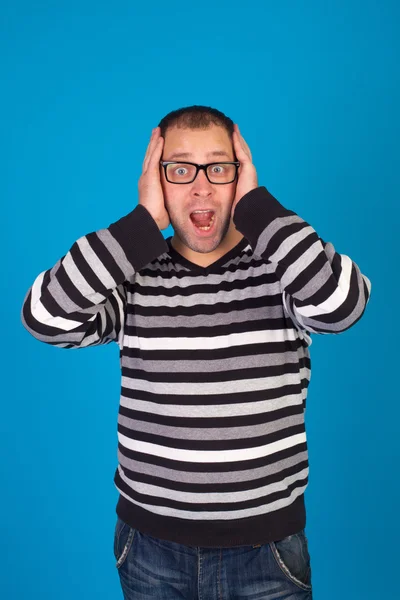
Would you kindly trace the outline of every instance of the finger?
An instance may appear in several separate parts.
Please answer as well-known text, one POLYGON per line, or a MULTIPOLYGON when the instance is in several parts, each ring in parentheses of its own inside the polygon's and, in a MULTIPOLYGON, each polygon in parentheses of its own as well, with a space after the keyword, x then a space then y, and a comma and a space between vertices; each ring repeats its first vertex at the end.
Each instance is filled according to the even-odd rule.
POLYGON ((234 147, 237 158, 240 162, 247 162, 251 159, 250 158, 244 148, 239 137, 238 133, 235 131, 233 134, 234 147))
POLYGON ((248 155, 250 159, 251 161, 252 159, 252 157, 250 149, 248 145, 242 135, 239 128, 238 124, 234 124, 234 128, 238 135, 240 141, 244 149, 248 155))
POLYGON ((152 130, 152 134, 146 152, 143 162, 143 173, 147 169, 150 157, 153 151, 154 147, 157 142, 157 139, 159 139, 159 128, 157 127, 152 130))
POLYGON ((249 156, 249 157, 252 162, 252 157, 250 149, 248 145, 241 134, 238 125, 236 125, 238 134, 242 144, 244 148, 249 156))
POLYGON ((143 172, 147 169, 148 163, 153 150, 156 143, 159 138, 160 132, 160 128, 158 127, 153 129, 150 141, 147 148, 142 167, 143 167, 143 172))
POLYGON ((149 155, 152 142, 154 138, 155 129, 153 129, 151 135, 150 140, 146 149, 146 150, 142 165, 142 169, 144 172, 145 168, 146 162, 149 155))
POLYGON ((159 172, 159 163, 162 155, 164 143, 164 138, 160 136, 155 144, 154 148, 151 155, 149 159, 147 170, 150 171, 159 172))

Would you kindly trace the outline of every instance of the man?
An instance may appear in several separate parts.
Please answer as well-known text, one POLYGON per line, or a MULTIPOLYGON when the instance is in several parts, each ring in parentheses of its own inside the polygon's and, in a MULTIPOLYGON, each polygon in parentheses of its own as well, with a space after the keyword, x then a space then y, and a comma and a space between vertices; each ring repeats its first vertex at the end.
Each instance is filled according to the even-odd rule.
POLYGON ((371 282, 348 256, 336 253, 332 243, 323 241, 309 224, 274 198, 258 181, 249 148, 236 125, 219 110, 194 105, 168 114, 153 131, 139 182, 139 203, 130 213, 108 227, 79 238, 53 268, 39 274, 24 299, 22 323, 37 339, 66 349, 118 342, 120 348, 122 379, 118 428, 118 465, 114 479, 119 495, 114 541, 116 564, 125 598, 204 598, 312 599, 310 555, 305 530, 304 494, 308 481, 308 456, 304 418, 310 373, 310 334, 341 333, 358 322, 370 297, 371 282), (171 223, 175 234, 165 240, 161 231, 171 223))

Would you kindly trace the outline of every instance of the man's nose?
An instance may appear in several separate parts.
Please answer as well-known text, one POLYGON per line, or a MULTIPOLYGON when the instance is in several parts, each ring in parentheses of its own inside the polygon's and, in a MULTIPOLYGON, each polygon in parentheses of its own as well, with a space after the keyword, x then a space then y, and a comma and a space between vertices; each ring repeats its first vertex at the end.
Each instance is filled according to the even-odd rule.
POLYGON ((208 180, 205 172, 201 169, 198 173, 197 177, 193 183, 192 191, 196 194, 203 195, 209 195, 213 190, 212 186, 208 180))

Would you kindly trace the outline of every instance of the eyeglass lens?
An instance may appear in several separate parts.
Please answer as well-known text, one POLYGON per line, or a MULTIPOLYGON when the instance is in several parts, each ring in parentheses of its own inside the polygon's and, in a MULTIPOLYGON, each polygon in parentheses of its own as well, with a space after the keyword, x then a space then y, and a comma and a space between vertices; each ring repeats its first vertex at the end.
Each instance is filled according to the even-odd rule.
MULTIPOLYGON (((196 173, 196 166, 185 163, 167 164, 167 178, 170 182, 177 183, 189 183, 194 180, 196 173)), ((236 172, 236 166, 232 164, 215 164, 207 166, 207 173, 210 181, 214 183, 228 183, 234 180, 236 172)))

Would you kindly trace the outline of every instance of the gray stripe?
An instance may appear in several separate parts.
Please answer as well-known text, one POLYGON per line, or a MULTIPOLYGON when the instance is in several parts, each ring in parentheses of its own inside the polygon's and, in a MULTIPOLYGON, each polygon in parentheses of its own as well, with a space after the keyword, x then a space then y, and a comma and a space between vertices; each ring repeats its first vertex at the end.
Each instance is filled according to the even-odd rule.
MULTIPOLYGON (((300 373, 286 373, 281 375, 251 378, 248 379, 244 378, 228 381, 216 381, 196 383, 196 390, 194 393, 193 383, 189 382, 157 382, 138 379, 132 379, 126 376, 122 376, 122 386, 131 390, 152 392, 153 394, 184 395, 191 395, 195 393, 199 395, 210 395, 221 394, 224 399, 230 394, 257 391, 261 393, 264 391, 275 390, 288 384, 293 385, 300 384, 301 370, 300 373)), ((226 406, 221 403, 221 410, 224 415, 226 411, 226 406)))
POLYGON ((324 285, 332 276, 332 269, 329 262, 324 264, 324 265, 300 290, 296 291, 296 300, 305 301, 312 296, 321 289, 324 285))
MULTIPOLYGON (((278 481, 242 491, 233 492, 231 491, 225 492, 209 492, 206 494, 208 503, 215 502, 240 502, 263 498, 266 503, 254 510, 265 512, 265 506, 268 502, 268 496, 276 493, 282 492, 282 481, 278 481)), ((203 504, 205 501, 205 492, 184 492, 162 487, 159 485, 144 483, 136 480, 133 484, 135 490, 139 493, 149 497, 159 497, 182 502, 189 502, 195 504, 203 504)), ((302 468, 298 473, 285 477, 285 485, 289 485, 294 482, 304 478, 308 473, 308 468, 302 468)), ((228 518, 225 512, 225 518, 234 519, 235 511, 230 511, 228 518)), ((247 507, 244 512, 250 516, 253 510, 247 507)), ((128 483, 127 478, 120 470, 121 477, 128 483)), ((170 516, 174 512, 169 506, 167 511, 170 516)), ((198 512, 194 511, 193 518, 199 518, 198 512)))
POLYGON ((275 306, 254 308, 254 309, 233 310, 226 313, 218 313, 207 315, 198 314, 191 316, 179 315, 167 317, 167 322, 165 316, 145 316, 138 314, 127 314, 127 325, 146 328, 165 327, 171 328, 178 327, 186 327, 190 328, 207 326, 207 327, 228 325, 260 320, 264 322, 266 318, 283 318, 284 315, 282 304, 275 306))
POLYGON ((97 235, 112 255, 118 265, 126 277, 127 278, 131 276, 135 273, 135 269, 128 259, 122 247, 116 239, 112 235, 108 229, 103 229, 96 231, 97 235))
MULTIPOLYGON (((228 520, 251 517, 261 516, 284 508, 293 503, 296 498, 304 493, 307 485, 303 485, 295 488, 288 496, 272 502, 265 498, 265 490, 261 498, 262 502, 259 506, 252 508, 246 508, 238 510, 224 511, 198 511, 195 506, 193 511, 181 510, 167 506, 147 504, 139 502, 135 499, 131 498, 116 485, 116 487, 120 494, 132 502, 156 514, 171 517, 181 518, 187 520, 202 520, 206 523, 212 520, 228 520)), ((166 495, 163 489, 155 486, 147 487, 145 491, 143 486, 136 483, 127 481, 125 476, 125 481, 127 485, 139 489, 141 493, 150 497, 156 495, 162 498, 166 495)), ((307 470, 299 474, 298 478, 291 478, 293 481, 306 479, 304 478, 309 475, 307 470)), ((243 492, 240 499, 236 497, 231 500, 237 502, 251 499, 244 497, 243 492)), ((203 506, 205 501, 203 493, 199 503, 203 506)), ((270 486, 269 491, 270 495, 274 493, 274 489, 270 486)), ((222 503, 226 502, 226 496, 220 499, 222 503)), ((287 486, 292 481, 285 481, 283 485, 287 486)), ((280 485, 276 492, 282 492, 280 485)), ((121 473, 120 466, 117 470, 121 473)), ((175 499, 179 502, 179 496, 175 499)))
POLYGON ((321 242, 317 241, 311 246, 302 254, 299 257, 295 262, 288 266, 281 278, 281 285, 283 289, 287 288, 298 276, 301 273, 323 252, 321 242))
POLYGON ((270 284, 264 284, 254 287, 249 287, 243 290, 232 289, 231 291, 218 291, 210 290, 210 294, 202 292, 194 293, 189 296, 181 296, 177 294, 171 297, 163 295, 146 295, 136 292, 134 298, 135 304, 146 307, 155 307, 159 306, 164 307, 197 306, 202 304, 211 306, 218 302, 228 303, 231 301, 240 299, 242 301, 249 299, 260 298, 281 293, 279 282, 275 282, 270 284))
MULTIPOLYGON (((257 425, 233 427, 222 426, 203 428, 174 426, 162 425, 158 423, 153 423, 141 420, 132 419, 123 415, 119 414, 118 419, 118 423, 134 432, 136 430, 154 436, 152 443, 168 446, 168 442, 157 440, 157 436, 163 436, 172 440, 200 441, 245 440, 250 440, 258 436, 262 436, 304 423, 304 417, 302 413, 257 425)), ((287 437, 282 434, 282 438, 287 437)))
MULTIPOLYGON (((194 404, 190 406, 190 417, 208 418, 226 416, 248 416, 249 414, 259 414, 262 412, 272 412, 290 406, 303 404, 301 394, 292 394, 290 395, 282 395, 272 399, 265 400, 261 399, 251 404, 253 412, 251 413, 249 402, 244 402, 240 404, 204 405, 196 405, 194 404)), ((138 410, 152 414, 161 414, 166 416, 179 417, 187 417, 188 411, 188 407, 180 404, 160 404, 153 402, 128 398, 121 394, 120 399, 121 405, 129 409, 138 410)), ((225 398, 229 401, 228 397, 225 398)))
POLYGON ((315 241, 313 234, 315 234, 314 229, 310 226, 306 226, 300 230, 293 233, 284 239, 276 251, 270 256, 270 260, 274 263, 283 261, 289 252, 294 248, 302 241, 306 238, 310 236, 309 245, 310 245, 315 241))
POLYGON ((293 446, 293 453, 290 457, 262 467, 248 469, 228 471, 229 465, 227 465, 227 472, 211 472, 184 471, 177 469, 172 469, 154 464, 133 460, 126 457, 118 448, 118 461, 125 467, 133 472, 151 476, 173 482, 182 483, 186 483, 189 481, 194 484, 208 483, 215 484, 226 484, 235 483, 239 480, 243 482, 261 479, 282 471, 302 462, 307 460, 307 451, 302 451, 298 452, 296 446, 293 446))
POLYGON ((83 256, 87 263, 106 289, 112 289, 116 287, 116 283, 110 272, 106 268, 100 258, 95 252, 90 245, 86 236, 83 236, 77 240, 77 244, 80 249, 83 256))
POLYGON ((275 366, 290 363, 297 363, 300 355, 296 352, 287 351, 282 353, 254 354, 250 356, 243 356, 212 360, 181 360, 177 361, 171 360, 144 360, 140 358, 133 358, 126 356, 122 356, 121 362, 122 366, 134 369, 142 369, 144 377, 146 372, 161 373, 173 372, 176 373, 188 373, 192 372, 203 373, 225 372, 245 368, 256 368, 266 366, 275 366))
MULTIPOLYGON (((270 241, 277 231, 294 223, 304 223, 304 220, 297 215, 291 215, 289 216, 279 217, 275 219, 263 230, 258 239, 256 247, 253 251, 260 256, 264 254, 270 241)), ((290 235, 290 227, 288 230, 288 235, 290 235)))
POLYGON ((49 284, 47 290, 57 304, 61 307, 64 312, 70 313, 77 312, 83 310, 77 304, 72 301, 61 286, 57 279, 54 278, 49 284))

